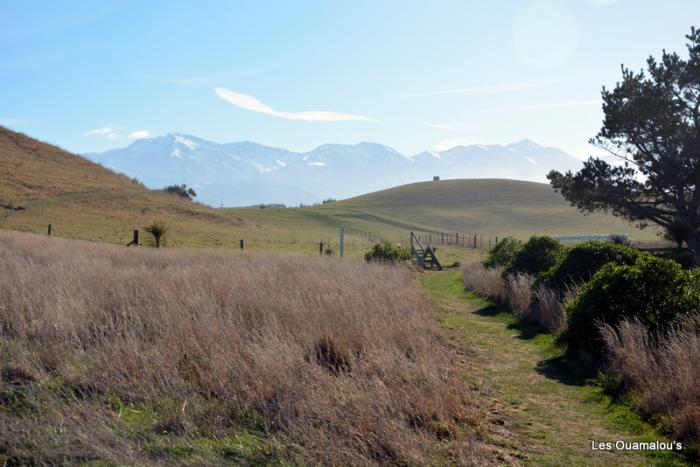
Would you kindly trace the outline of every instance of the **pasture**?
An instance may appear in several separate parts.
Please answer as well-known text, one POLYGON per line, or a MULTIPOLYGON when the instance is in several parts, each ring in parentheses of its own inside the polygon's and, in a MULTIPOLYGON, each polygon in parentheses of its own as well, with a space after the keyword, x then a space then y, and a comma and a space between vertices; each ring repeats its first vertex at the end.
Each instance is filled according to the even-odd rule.
POLYGON ((240 252, 136 249, 3 231, 0 235, 0 375, 0 459, 10 463, 159 462, 217 463, 226 462, 358 464, 377 463, 482 463, 494 448, 484 444, 483 410, 476 396, 462 381, 454 361, 463 358, 445 342, 433 317, 431 304, 413 280, 409 268, 291 255, 240 252))

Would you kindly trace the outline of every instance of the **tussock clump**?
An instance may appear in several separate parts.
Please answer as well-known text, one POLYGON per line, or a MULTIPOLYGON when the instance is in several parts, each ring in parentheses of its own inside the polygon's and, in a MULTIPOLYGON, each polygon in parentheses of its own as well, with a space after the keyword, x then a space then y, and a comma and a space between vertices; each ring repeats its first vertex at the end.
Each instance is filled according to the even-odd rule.
POLYGON ((530 304, 532 300, 532 287, 534 280, 533 275, 516 273, 507 275, 505 281, 507 293, 505 302, 517 315, 525 319, 530 319, 530 304))
POLYGON ((450 362, 451 353, 434 322, 430 303, 414 283, 408 268, 288 255, 251 254, 242 252, 164 250, 127 248, 13 233, 0 233, 0 368, 4 368, 0 394, 13 404, 12 410, 0 410, 0 460, 18 459, 26 463, 68 463, 101 459, 118 463, 221 462, 363 464, 382 462, 425 464, 446 451, 454 462, 478 464, 486 460, 474 438, 481 411, 471 404, 450 362))
POLYGON ((462 267, 462 279, 466 288, 483 297, 489 298, 500 302, 506 299, 507 293, 507 288, 503 278, 503 269, 500 267, 494 267, 486 268, 481 263, 475 262, 467 263, 462 267))
POLYGON ((530 319, 537 323, 549 332, 563 332, 566 328, 566 307, 576 296, 580 287, 573 284, 566 285, 562 291, 558 292, 542 284, 533 284, 532 301, 530 308, 530 319))
POLYGON ((610 369, 622 377, 622 389, 632 392, 634 403, 646 412, 660 419, 662 425, 677 437, 685 441, 696 455, 700 454, 700 361, 697 357, 700 353, 700 314, 696 314, 679 318, 679 323, 664 334, 652 333, 641 321, 625 319, 615 327, 608 325, 603 326, 601 331, 607 350, 610 369))
POLYGON ((503 269, 496 267, 485 267, 480 263, 468 263, 462 269, 463 282, 466 288, 483 297, 488 298, 508 306, 512 311, 522 319, 536 323, 544 329, 551 332, 560 332, 566 328, 566 304, 570 302, 576 294, 578 289, 573 285, 565 287, 564 292, 558 293, 541 284, 537 285, 534 276, 527 274, 503 274, 503 269))
POLYGON ((349 351, 337 344, 335 339, 329 336, 323 336, 314 347, 315 359, 316 363, 330 371, 333 374, 337 376, 342 373, 349 373, 351 369, 351 356, 349 351))

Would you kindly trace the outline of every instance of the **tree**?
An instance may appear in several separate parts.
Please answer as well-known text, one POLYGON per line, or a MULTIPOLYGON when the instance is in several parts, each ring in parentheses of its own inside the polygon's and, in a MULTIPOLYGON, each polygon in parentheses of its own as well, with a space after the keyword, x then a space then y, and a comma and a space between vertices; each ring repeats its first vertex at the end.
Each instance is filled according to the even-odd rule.
POLYGON ((666 232, 672 231, 683 236, 682 240, 695 255, 696 262, 700 264, 700 134, 697 129, 700 122, 700 31, 693 28, 687 37, 689 56, 686 61, 677 54, 664 51, 660 62, 651 57, 647 60, 648 74, 643 71, 636 73, 622 66, 622 81, 617 83, 614 90, 602 89, 604 120, 601 131, 589 141, 625 161, 623 166, 614 166, 599 158, 590 158, 577 174, 552 171, 547 175, 551 185, 573 205, 584 211, 604 210, 637 223, 641 228, 656 223, 666 232), (686 229, 678 229, 678 225, 686 225, 686 229))
POLYGON ((154 237, 156 249, 160 247, 162 241, 168 232, 170 227, 161 222, 156 221, 149 225, 144 228, 149 233, 154 237))
POLYGON ((163 190, 169 193, 174 194, 187 199, 192 200, 197 194, 193 188, 188 188, 186 184, 179 185, 175 184, 175 185, 168 186, 165 188, 163 190))

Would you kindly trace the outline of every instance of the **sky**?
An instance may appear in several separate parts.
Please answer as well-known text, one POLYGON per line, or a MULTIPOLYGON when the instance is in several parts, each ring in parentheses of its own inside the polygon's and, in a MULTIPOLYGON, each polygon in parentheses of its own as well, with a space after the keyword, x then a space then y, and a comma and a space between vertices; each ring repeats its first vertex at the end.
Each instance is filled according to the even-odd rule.
POLYGON ((179 132, 219 142, 249 141, 304 152, 325 143, 379 142, 410 156, 428 149, 441 150, 460 144, 506 144, 525 138, 564 150, 580 158, 601 152, 586 142, 599 131, 602 120, 600 93, 602 86, 612 87, 621 78, 620 64, 639 70, 649 55, 659 56, 663 48, 683 54, 692 19, 700 20, 700 0, 560 0, 438 1, 385 0, 265 2, 255 1, 22 1, 0 0, 0 124, 80 154, 127 146, 135 139, 179 132))

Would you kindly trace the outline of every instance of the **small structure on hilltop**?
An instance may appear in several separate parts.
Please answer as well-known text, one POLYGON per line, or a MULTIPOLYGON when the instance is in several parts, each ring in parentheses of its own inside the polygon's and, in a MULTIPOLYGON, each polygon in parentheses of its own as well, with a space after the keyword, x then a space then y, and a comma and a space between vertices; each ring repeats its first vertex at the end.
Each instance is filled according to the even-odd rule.
POLYGON ((440 181, 440 176, 433 176, 433 181, 440 181))

